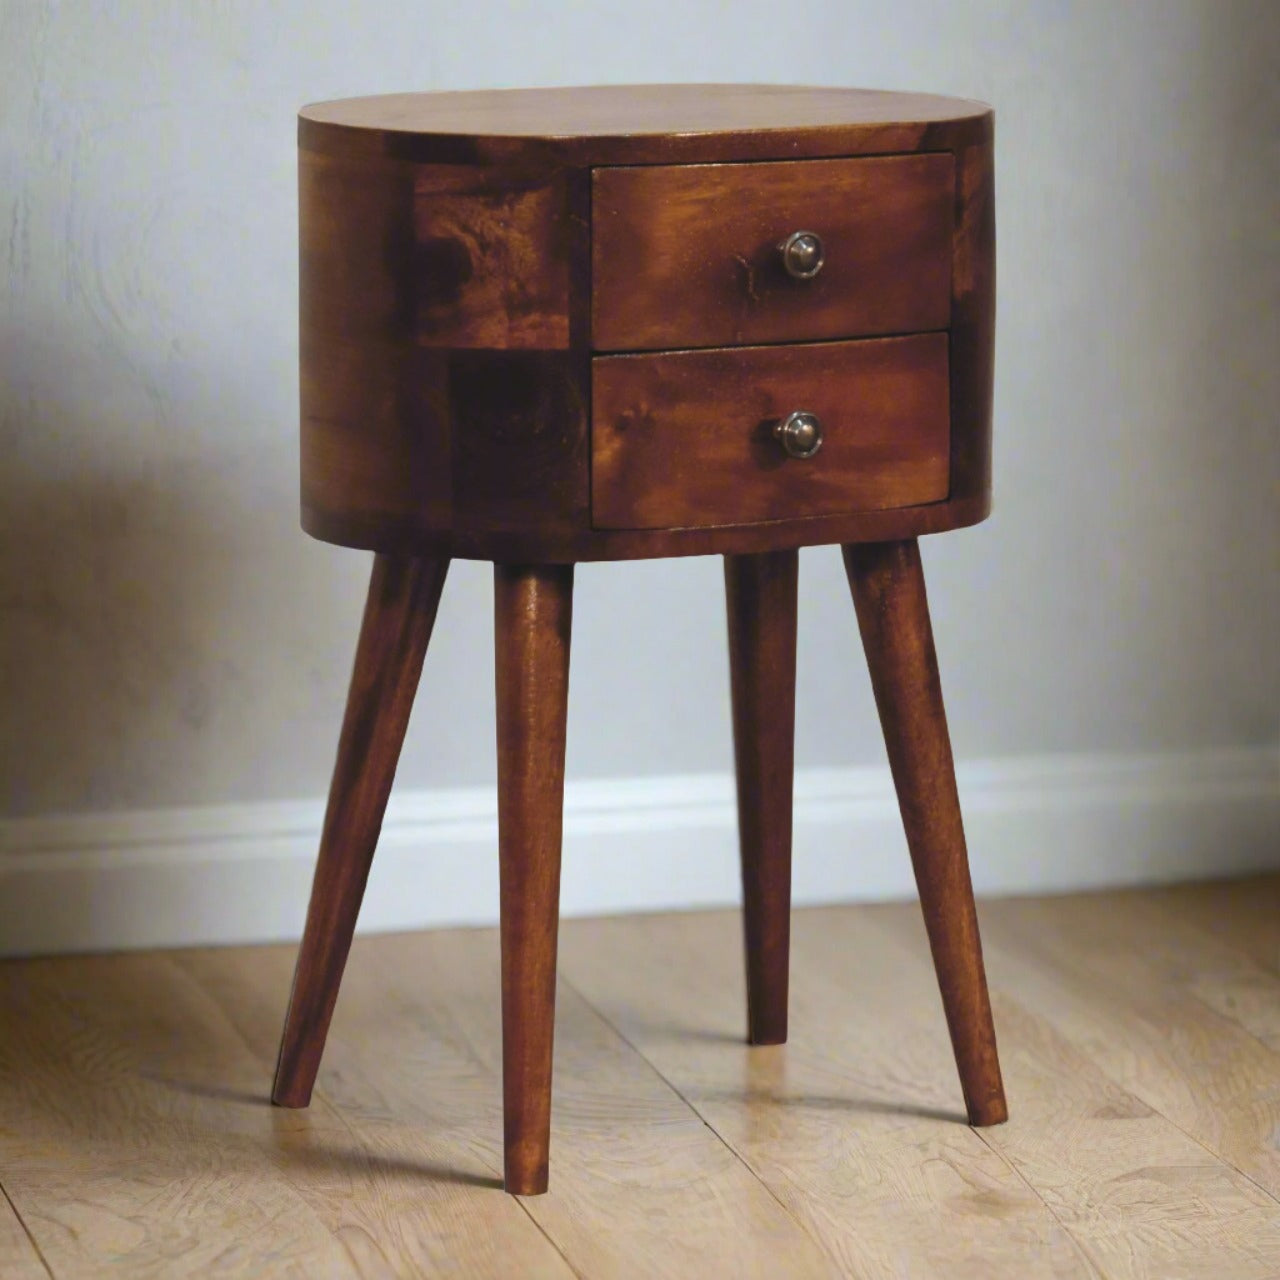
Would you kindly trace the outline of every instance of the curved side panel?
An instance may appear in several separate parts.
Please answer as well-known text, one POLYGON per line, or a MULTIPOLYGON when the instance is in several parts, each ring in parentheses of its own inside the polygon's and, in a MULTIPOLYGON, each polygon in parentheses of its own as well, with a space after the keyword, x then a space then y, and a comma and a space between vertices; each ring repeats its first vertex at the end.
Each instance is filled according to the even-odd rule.
POLYGON ((342 543, 368 544, 380 529, 449 529, 452 519, 449 436, 440 406, 425 399, 423 390, 438 386, 439 353, 419 347, 414 335, 415 167, 399 160, 320 157, 304 150, 299 156, 301 492, 304 528, 323 520, 342 543))
POLYGON ((995 321, 995 212, 992 144, 988 142, 959 150, 956 154, 956 233, 953 259, 950 343, 951 363, 951 500, 981 507, 983 517, 990 511, 995 321))
POLYGON ((573 203, 587 176, 560 169, 539 173, 411 163, 391 157, 331 156, 302 150, 299 169, 302 480, 303 527, 340 543, 382 547, 411 545, 462 528, 569 532, 587 524, 586 359, 571 352, 572 340, 586 328, 570 304, 575 263, 586 258, 587 215, 573 203))

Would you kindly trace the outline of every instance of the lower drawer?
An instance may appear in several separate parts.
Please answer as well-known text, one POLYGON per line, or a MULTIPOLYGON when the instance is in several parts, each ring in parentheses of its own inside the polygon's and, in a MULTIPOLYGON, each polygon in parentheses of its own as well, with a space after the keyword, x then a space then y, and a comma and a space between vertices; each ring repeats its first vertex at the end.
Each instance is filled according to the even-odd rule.
POLYGON ((749 347, 596 357, 592 362, 592 521, 599 529, 651 529, 739 524, 918 505, 945 500, 949 489, 949 412, 948 341, 944 332, 894 338, 782 346, 749 347), (805 458, 789 456, 775 428, 798 411, 817 417, 823 441, 815 454, 805 458))

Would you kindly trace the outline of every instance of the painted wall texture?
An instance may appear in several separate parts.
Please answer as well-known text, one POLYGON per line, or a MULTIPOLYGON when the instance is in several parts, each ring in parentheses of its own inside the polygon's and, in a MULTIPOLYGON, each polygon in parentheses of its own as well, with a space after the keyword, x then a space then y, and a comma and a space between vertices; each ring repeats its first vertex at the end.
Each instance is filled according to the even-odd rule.
MULTIPOLYGON (((996 105, 1000 254, 996 514, 984 527, 926 543, 926 566, 958 755, 1170 749, 1275 742, 1280 724, 1280 80, 1280 5, 1229 0, 1067 3, 1062 0, 789 0, 784 18, 765 0, 566 3, 294 0, 208 4, 0 1, 0 815, 313 797, 326 787, 369 558, 310 541, 297 529, 294 112, 305 101, 376 91, 669 80, 804 81, 955 92, 996 105)), ((571 777, 728 769, 731 760, 720 564, 700 560, 583 567, 578 577, 569 756, 571 777)), ((493 776, 491 590, 488 566, 458 564, 448 585, 400 775, 412 787, 482 782, 493 776)), ((803 554, 798 763, 872 763, 883 754, 837 552, 803 554)))

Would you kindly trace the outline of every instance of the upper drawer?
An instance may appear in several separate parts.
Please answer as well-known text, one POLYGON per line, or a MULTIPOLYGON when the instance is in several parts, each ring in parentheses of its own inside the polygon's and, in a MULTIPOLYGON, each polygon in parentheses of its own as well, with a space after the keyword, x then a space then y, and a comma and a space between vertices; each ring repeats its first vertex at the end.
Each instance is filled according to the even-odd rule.
POLYGON ((737 164, 600 168, 592 174, 593 345, 597 350, 618 351, 799 341, 943 329, 949 324, 954 190, 953 159, 949 153, 902 156, 737 164), (785 269, 780 245, 795 231, 815 232, 822 240, 823 265, 811 279, 793 278, 785 269))

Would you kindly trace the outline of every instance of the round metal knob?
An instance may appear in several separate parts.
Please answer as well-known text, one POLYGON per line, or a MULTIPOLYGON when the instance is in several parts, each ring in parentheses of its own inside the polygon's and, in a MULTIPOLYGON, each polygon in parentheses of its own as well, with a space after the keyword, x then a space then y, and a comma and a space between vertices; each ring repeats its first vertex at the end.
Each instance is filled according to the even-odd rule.
POLYGON ((819 234, 809 231, 795 231, 778 245, 785 270, 794 278, 803 280, 812 278, 818 274, 824 263, 824 247, 819 234))
POLYGON ((815 414, 797 410, 774 426, 773 433, 789 456, 800 459, 812 458, 819 450, 823 442, 823 429, 819 418, 815 414))

